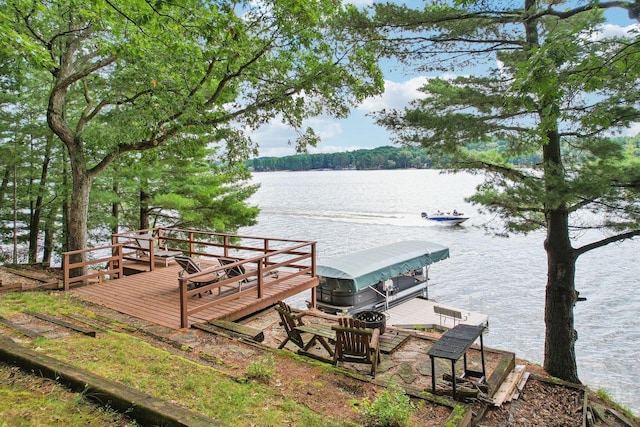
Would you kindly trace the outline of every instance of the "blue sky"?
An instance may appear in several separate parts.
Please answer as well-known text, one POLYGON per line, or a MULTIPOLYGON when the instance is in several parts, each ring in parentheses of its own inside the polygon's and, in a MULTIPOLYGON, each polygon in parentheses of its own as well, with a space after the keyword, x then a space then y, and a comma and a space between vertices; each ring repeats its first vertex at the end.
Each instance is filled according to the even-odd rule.
MULTIPOLYGON (((348 119, 338 120, 328 117, 319 117, 305 121, 305 127, 311 126, 322 140, 317 147, 308 149, 310 153, 322 153, 351 151, 359 149, 368 149, 392 144, 392 136, 384 129, 376 125, 371 117, 366 117, 367 113, 383 109, 403 108, 413 99, 421 95, 418 89, 427 80, 425 75, 407 75, 394 70, 392 64, 385 68, 385 94, 369 99, 353 110, 348 119)), ((294 146, 286 142, 295 139, 295 133, 279 121, 275 120, 252 133, 252 138, 260 145, 260 156, 273 156, 278 157, 295 154, 294 146)), ((603 34, 615 34, 629 31, 633 27, 640 29, 640 23, 629 19, 625 9, 613 9, 606 12, 607 23, 603 29, 603 34)), ((623 135, 635 136, 640 132, 640 122, 623 135)), ((351 2, 357 6, 366 6, 371 4, 372 0, 357 0, 351 2)), ((423 2, 413 2, 409 1, 405 3, 423 4, 423 2)))

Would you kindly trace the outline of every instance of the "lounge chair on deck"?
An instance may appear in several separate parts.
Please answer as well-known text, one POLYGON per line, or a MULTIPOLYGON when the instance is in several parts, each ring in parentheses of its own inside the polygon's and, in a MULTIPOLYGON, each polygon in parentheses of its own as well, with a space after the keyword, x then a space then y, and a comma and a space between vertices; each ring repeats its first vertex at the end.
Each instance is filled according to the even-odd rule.
MULTIPOLYGON (((182 267, 182 271, 179 273, 179 277, 183 277, 185 274, 189 275, 202 272, 203 271, 197 263, 190 257, 182 254, 174 257, 175 261, 182 267)), ((190 280, 190 282, 195 289, 223 280, 222 279, 226 276, 218 271, 205 275, 201 276, 194 280, 190 280)), ((202 297, 201 292, 197 296, 202 297)), ((208 291, 212 294, 211 290, 208 291)))
POLYGON ((138 254, 139 257, 151 257, 151 247, 153 244, 153 262, 158 261, 162 261, 165 265, 166 268, 171 260, 172 261, 177 256, 183 255, 182 251, 176 250, 168 250, 155 245, 156 240, 151 233, 137 235, 133 237, 139 247, 138 254))
POLYGON ((371 371, 371 375, 375 378, 377 366, 380 358, 379 340, 380 330, 376 328, 372 330, 365 327, 365 322, 342 316, 339 320, 339 326, 332 327, 336 332, 336 343, 334 355, 334 365, 339 362, 364 363, 372 365, 371 371))
MULTIPOLYGON (((225 272, 228 278, 243 276, 248 273, 242 264, 238 264, 225 268, 225 272)), ((217 257, 218 260, 222 266, 228 266, 236 263, 241 260, 237 258, 217 257)), ((251 277, 245 277, 239 281, 240 291, 243 285, 257 280, 256 275, 251 277)), ((278 271, 271 271, 264 274, 263 277, 267 277, 271 276, 277 278, 278 278, 278 271)), ((256 271, 254 269, 249 272, 256 271)))

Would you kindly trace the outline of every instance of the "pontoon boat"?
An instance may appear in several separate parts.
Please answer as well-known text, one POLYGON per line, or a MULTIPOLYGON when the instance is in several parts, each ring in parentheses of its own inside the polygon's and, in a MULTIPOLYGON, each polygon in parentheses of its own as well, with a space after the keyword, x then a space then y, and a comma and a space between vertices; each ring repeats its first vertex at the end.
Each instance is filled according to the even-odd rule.
POLYGON ((449 257, 449 249, 439 244, 425 241, 402 241, 325 260, 319 260, 316 269, 320 282, 316 289, 317 306, 320 310, 334 314, 347 313, 352 314, 366 310, 383 311, 404 301, 427 293, 429 265, 449 257))

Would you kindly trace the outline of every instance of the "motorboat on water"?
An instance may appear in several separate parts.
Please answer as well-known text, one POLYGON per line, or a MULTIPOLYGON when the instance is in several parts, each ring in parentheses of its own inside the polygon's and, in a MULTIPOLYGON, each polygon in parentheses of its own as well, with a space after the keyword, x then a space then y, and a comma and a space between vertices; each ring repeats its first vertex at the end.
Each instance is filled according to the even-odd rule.
POLYGON ((365 311, 384 311, 405 301, 420 296, 428 297, 428 272, 430 264, 449 258, 449 248, 439 244, 426 241, 412 240, 398 242, 366 250, 318 261, 316 272, 319 277, 319 284, 316 288, 316 304, 319 309, 330 314, 354 314, 365 311))
POLYGON ((422 218, 442 224, 457 225, 463 223, 470 218, 459 211, 455 210, 452 212, 446 212, 438 211, 432 214, 428 214, 425 212, 421 213, 422 218))

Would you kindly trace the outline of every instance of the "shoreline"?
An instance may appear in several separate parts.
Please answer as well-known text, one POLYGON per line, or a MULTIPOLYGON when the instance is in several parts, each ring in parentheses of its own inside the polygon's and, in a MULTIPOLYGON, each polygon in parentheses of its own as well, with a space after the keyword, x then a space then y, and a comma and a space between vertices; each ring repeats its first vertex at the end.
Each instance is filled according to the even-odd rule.
MULTIPOLYGON (((190 357, 204 354, 204 348, 208 352, 214 349, 209 345, 203 345, 201 350, 193 341, 194 336, 202 336, 201 331, 196 331, 192 329, 181 331, 171 331, 151 325, 141 325, 133 319, 127 319, 127 317, 121 314, 113 313, 109 314, 107 309, 96 307, 90 307, 90 309, 95 310, 98 316, 102 316, 106 314, 113 317, 113 321, 129 323, 132 329, 138 330, 138 334, 143 331, 145 335, 153 334, 153 341, 158 345, 162 342, 168 343, 175 348, 189 348, 188 354, 182 354, 190 357)), ((533 389, 527 391, 528 395, 524 402, 522 399, 518 405, 523 408, 525 401, 536 401, 543 402, 538 404, 545 404, 549 400, 543 396, 539 401, 534 396, 539 396, 543 388, 546 383, 538 378, 544 378, 544 374, 539 366, 532 364, 528 364, 527 369, 532 371, 536 376, 531 383, 531 387, 535 386, 537 391, 534 394, 533 389)), ((253 351, 262 346, 245 342, 246 340, 240 340, 236 337, 230 337, 222 331, 218 331, 212 339, 211 334, 205 334, 203 339, 204 341, 214 339, 217 343, 227 342, 223 347, 231 346, 231 348, 236 347, 242 343, 243 347, 247 345, 253 350, 242 350, 244 351, 253 351)), ((222 353, 214 353, 206 357, 225 360, 225 365, 232 365, 244 363, 241 359, 246 359, 246 356, 230 353, 223 348, 216 346, 217 350, 222 353)), ((498 411, 489 412, 494 417, 508 416, 509 412, 505 408, 506 414, 498 411)), ((270 340, 275 340, 270 347, 272 350, 281 338, 271 336, 270 340)), ((284 349, 284 355, 293 354, 292 349, 284 349)), ((499 423, 494 424, 486 422, 482 423, 487 426, 500 425, 499 423)), ((263 348, 263 351, 274 351, 263 348)), ((269 320, 273 326, 273 319, 269 320)), ((316 349, 322 351, 321 346, 316 349)))

